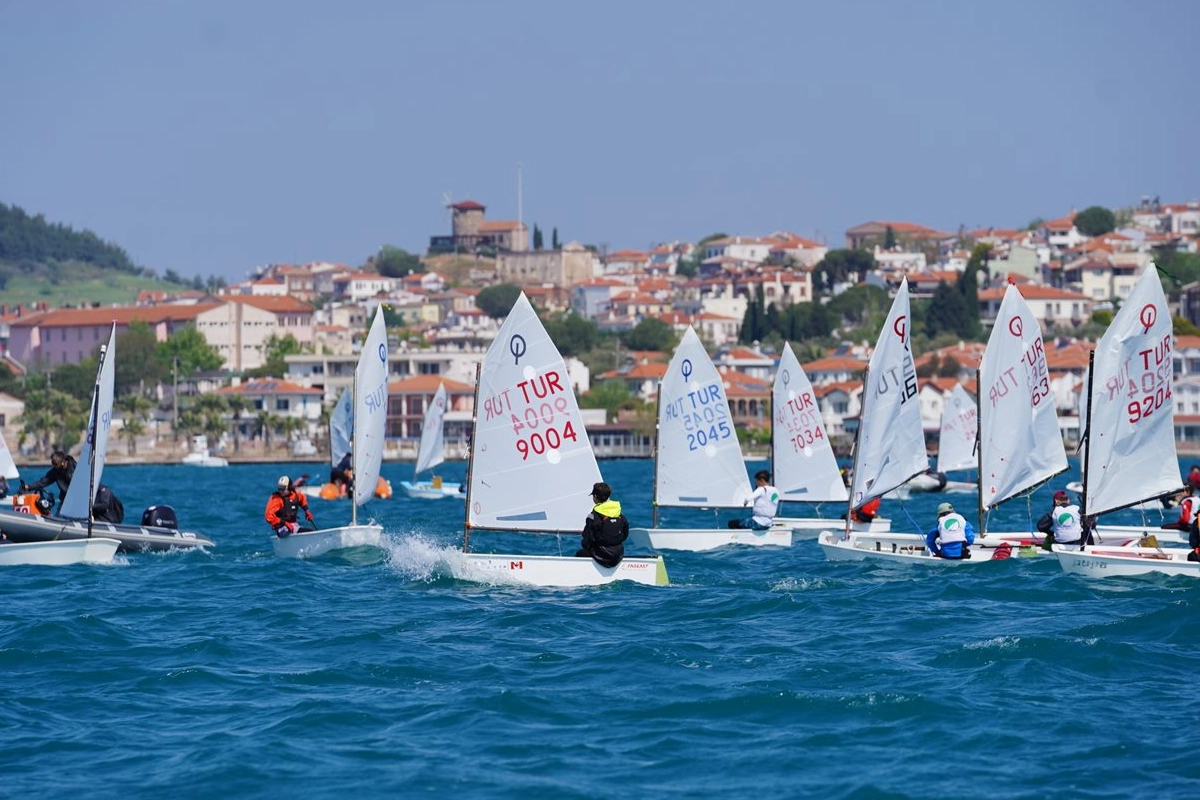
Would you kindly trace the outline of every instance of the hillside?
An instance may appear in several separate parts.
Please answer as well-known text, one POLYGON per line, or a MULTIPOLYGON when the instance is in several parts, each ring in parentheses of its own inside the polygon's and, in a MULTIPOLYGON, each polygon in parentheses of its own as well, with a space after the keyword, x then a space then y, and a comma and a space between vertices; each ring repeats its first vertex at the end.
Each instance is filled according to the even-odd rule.
POLYGON ((76 231, 66 224, 47 222, 42 215, 30 216, 21 208, 0 203, 0 288, 5 303, 9 305, 43 302, 53 306, 99 303, 103 305, 132 302, 142 289, 175 291, 186 287, 159 279, 152 271, 136 266, 121 247, 103 240, 91 231, 76 231))

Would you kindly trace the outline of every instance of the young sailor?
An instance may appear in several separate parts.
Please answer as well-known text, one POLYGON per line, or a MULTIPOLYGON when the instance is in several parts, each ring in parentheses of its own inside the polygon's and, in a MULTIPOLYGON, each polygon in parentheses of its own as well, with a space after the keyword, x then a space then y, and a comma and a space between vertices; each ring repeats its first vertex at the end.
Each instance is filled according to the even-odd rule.
POLYGON ((937 507, 938 525, 926 535, 926 546, 936 556, 947 559, 957 559, 970 558, 967 546, 974 543, 975 535, 973 528, 969 522, 954 510, 952 504, 944 502, 937 507))
POLYGON ((285 475, 278 478, 276 491, 272 493, 267 502, 265 512, 265 519, 279 537, 285 537, 300 530, 299 515, 301 509, 310 525, 313 521, 313 516, 308 508, 307 500, 304 494, 293 489, 290 478, 285 475))
POLYGON ((744 504, 751 507, 751 516, 743 519, 730 520, 728 524, 730 528, 743 528, 755 530, 768 530, 772 525, 778 508, 779 496, 777 489, 770 484, 770 473, 766 470, 759 470, 755 475, 756 488, 744 504))
POLYGON ((1053 508, 1038 520, 1036 527, 1041 532, 1047 534, 1047 540, 1043 544, 1044 549, 1050 549, 1050 544, 1079 545, 1083 536, 1083 528, 1079 507, 1072 502, 1067 492, 1059 489, 1053 496, 1053 508))
POLYGON ((586 518, 582 534, 581 547, 575 557, 590 557, 603 566, 614 567, 620 563, 624 555, 623 542, 627 539, 629 528, 628 521, 621 512, 620 502, 611 500, 611 488, 607 483, 599 482, 593 485, 591 495, 594 505, 592 512, 586 518))

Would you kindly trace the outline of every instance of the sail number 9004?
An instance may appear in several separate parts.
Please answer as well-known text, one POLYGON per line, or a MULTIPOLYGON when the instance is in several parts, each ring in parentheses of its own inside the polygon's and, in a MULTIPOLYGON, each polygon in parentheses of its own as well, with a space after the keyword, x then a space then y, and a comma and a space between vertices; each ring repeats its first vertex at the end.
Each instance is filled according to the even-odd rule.
POLYGON ((560 426, 556 425, 559 414, 566 416, 569 405, 565 397, 559 396, 553 400, 527 406, 520 417, 516 413, 510 414, 514 432, 518 437, 514 445, 525 461, 532 454, 541 455, 561 447, 565 441, 576 442, 578 437, 572 422, 569 418, 560 426), (522 432, 527 429, 528 433, 522 437, 522 432))

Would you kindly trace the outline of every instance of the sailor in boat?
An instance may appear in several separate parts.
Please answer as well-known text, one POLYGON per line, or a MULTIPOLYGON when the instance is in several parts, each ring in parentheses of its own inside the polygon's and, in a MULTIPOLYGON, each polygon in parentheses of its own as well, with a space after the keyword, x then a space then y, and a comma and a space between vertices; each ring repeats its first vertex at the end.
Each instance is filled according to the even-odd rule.
POLYGON ((60 507, 62 497, 64 499, 77 465, 76 459, 62 450, 55 450, 51 456, 51 466, 44 476, 26 487, 29 492, 40 492, 52 484, 56 485, 59 491, 60 507))
POLYGON ((974 543, 975 533, 971 524, 963 517, 955 511, 951 503, 945 502, 937 507, 938 525, 926 535, 926 546, 935 556, 947 559, 959 559, 970 558, 969 545, 974 543))
POLYGON ((316 528, 300 528, 299 519, 301 510, 309 524, 313 526, 313 516, 307 505, 307 500, 304 494, 295 490, 289 477, 285 475, 280 477, 277 482, 277 488, 268 499, 265 510, 265 518, 278 537, 285 537, 302 530, 312 530, 316 528))
POLYGON ((1193 483, 1190 473, 1188 479, 1188 496, 1183 499, 1179 506, 1180 510, 1179 517, 1175 521, 1163 524, 1160 528, 1187 531, 1189 535, 1189 545, 1192 549, 1188 556, 1188 561, 1195 561, 1200 560, 1200 528, 1198 528, 1198 518, 1200 518, 1200 482, 1193 483))
POLYGON ((4 476, 0 476, 0 499, 6 499, 10 490, 7 477, 4 476))
POLYGON ((766 470, 759 470, 755 475, 756 489, 743 504, 751 507, 751 515, 747 518, 730 520, 728 526, 735 529, 767 530, 771 528, 778 508, 779 496, 777 489, 770 484, 770 473, 766 470))
POLYGON ((106 484, 101 483, 97 486, 95 498, 93 502, 93 520, 119 524, 123 522, 124 516, 124 505, 106 484))
POLYGON ((329 482, 335 485, 338 489, 340 496, 344 496, 352 489, 353 483, 352 452, 347 452, 340 460, 336 466, 331 469, 330 478, 329 482))
POLYGON ((623 544, 628 535, 629 529, 628 521, 622 513, 620 503, 611 499, 612 488, 606 483, 598 482, 592 486, 591 495, 595 507, 585 520, 580 550, 576 553, 576 557, 589 557, 605 567, 615 567, 622 561, 624 553, 623 544))
MULTIPOLYGON (((878 516, 881 503, 881 497, 875 497, 865 503, 860 507, 851 510, 851 520, 855 522, 869 523, 878 516)), ((850 470, 847 468, 842 468, 841 473, 846 488, 850 489, 850 470)), ((845 519, 845 512, 839 518, 845 519)))
POLYGON ((1052 544, 1069 545, 1079 545, 1084 534, 1084 528, 1079 507, 1071 501, 1069 494, 1063 490, 1057 490, 1053 496, 1053 508, 1039 519, 1036 525, 1037 530, 1047 535, 1041 547, 1047 550, 1052 549, 1052 544))

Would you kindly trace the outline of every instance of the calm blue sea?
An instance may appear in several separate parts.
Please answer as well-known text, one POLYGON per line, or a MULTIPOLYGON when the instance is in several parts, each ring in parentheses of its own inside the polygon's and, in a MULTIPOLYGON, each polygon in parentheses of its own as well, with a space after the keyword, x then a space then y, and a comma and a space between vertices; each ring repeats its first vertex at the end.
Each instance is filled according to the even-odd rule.
MULTIPOLYGON (((450 578, 446 565, 461 545, 462 507, 458 502, 376 501, 363 510, 385 524, 390 546, 383 557, 305 563, 275 559, 261 509, 280 472, 323 474, 321 465, 109 467, 105 474, 133 518, 152 502, 172 504, 185 527, 209 534, 219 544, 212 552, 127 556, 113 567, 5 568, 0 577, 0 797, 308 798, 445 797, 462 798, 1200 798, 1200 581, 1179 578, 1115 579, 1096 584, 1063 573, 1054 559, 1009 559, 966 570, 828 563, 813 540, 782 548, 668 554, 669 589, 620 584, 599 589, 547 590, 468 584, 450 578)), ((600 466, 634 524, 649 523, 652 469, 649 461, 607 461, 600 466)), ((574 553, 578 538, 475 533, 478 550, 574 553)), ((883 502, 897 529, 925 528, 942 496, 883 502)), ((1013 525, 1042 513, 1056 484, 1003 510, 1013 525)), ((333 526, 349 519, 346 502, 312 501, 318 522, 333 526)), ((706 512, 674 512, 665 519, 680 525, 714 519, 706 512)), ((398 485, 412 466, 386 463, 383 473, 398 485)), ((449 464, 446 479, 463 477, 464 464, 449 464)))

